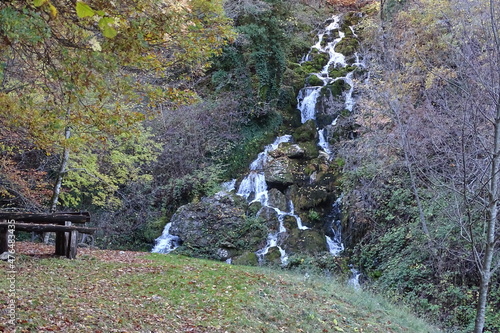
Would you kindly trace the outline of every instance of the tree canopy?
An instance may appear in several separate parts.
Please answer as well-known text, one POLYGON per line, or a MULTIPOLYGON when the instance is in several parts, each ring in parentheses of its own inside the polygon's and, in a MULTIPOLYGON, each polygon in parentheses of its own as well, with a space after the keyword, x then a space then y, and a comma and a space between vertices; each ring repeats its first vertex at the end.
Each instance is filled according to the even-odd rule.
MULTIPOLYGON (((223 14, 222 1, 187 0, 183 1, 158 0, 117 2, 111 1, 77 1, 19 0, 0 3, 0 124, 5 136, 12 137, 14 132, 32 149, 42 150, 46 154, 60 154, 64 151, 77 151, 83 149, 90 153, 89 147, 104 145, 114 137, 132 135, 138 124, 150 115, 156 104, 168 101, 178 104, 185 104, 196 100, 196 95, 190 88, 193 80, 203 75, 211 57, 221 52, 221 47, 233 38, 230 20, 223 14)), ((19 139, 13 148, 10 140, 10 150, 22 149, 19 139)))

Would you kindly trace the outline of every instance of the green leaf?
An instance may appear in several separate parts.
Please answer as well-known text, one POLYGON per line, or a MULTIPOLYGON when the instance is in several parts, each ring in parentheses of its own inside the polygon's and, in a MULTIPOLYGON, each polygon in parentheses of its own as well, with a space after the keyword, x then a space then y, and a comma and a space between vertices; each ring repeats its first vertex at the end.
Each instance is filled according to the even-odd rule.
POLYGON ((101 30, 103 34, 106 38, 113 38, 117 35, 117 31, 110 25, 114 23, 114 18, 104 17, 99 20, 98 25, 101 30))
POLYGON ((78 17, 81 18, 87 17, 91 17, 95 15, 95 11, 88 5, 85 3, 80 1, 76 3, 76 12, 78 17))

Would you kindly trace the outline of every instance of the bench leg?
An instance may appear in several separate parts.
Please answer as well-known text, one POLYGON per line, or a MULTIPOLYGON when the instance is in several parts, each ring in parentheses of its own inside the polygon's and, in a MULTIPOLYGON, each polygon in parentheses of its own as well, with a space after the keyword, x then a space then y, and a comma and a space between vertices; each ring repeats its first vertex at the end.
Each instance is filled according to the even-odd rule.
POLYGON ((68 245, 66 256, 70 259, 74 259, 76 258, 77 250, 77 242, 78 232, 77 230, 73 230, 70 232, 68 245))
POLYGON ((55 254, 58 255, 62 255, 60 256, 66 255, 67 251, 68 237, 68 233, 66 232, 56 232, 55 249, 55 254))
POLYGON ((8 233, 6 228, 4 229, 0 229, 0 254, 1 254, 8 251, 8 233))

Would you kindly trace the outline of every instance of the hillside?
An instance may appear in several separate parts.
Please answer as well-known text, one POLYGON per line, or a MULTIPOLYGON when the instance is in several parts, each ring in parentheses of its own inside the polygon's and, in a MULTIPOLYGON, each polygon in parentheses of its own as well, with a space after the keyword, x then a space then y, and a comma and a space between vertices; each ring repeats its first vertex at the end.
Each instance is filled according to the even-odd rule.
MULTIPOLYGON (((400 307, 391 306, 380 298, 345 286, 330 278, 318 278, 254 267, 234 266, 216 262, 173 255, 159 255, 137 252, 81 249, 78 260, 69 260, 51 256, 52 247, 39 244, 20 242, 16 246, 20 254, 15 259, 16 272, 17 332, 42 331, 87 332, 312 332, 438 332, 400 307)), ((0 269, 0 297, 7 300, 7 269, 0 269)), ((13 331, 2 321, 1 332, 13 331)), ((5 314, 6 304, 2 302, 0 311, 5 314)), ((2 262, 2 268, 7 268, 7 263, 2 262)))
POLYGON ((165 329, 184 331, 332 331, 404 331, 390 311, 356 305, 367 300, 351 290, 337 297, 339 287, 303 278, 306 272, 346 278, 355 268, 365 289, 382 295, 392 304, 402 304, 447 332, 500 333, 500 30, 500 3, 492 0, 172 0, 100 1, 17 0, 0 2, 0 212, 46 212, 89 211, 99 249, 169 253, 177 256, 156 257, 137 252, 83 252, 76 262, 45 258, 46 248, 21 242, 36 236, 15 229, 21 252, 39 254, 19 257, 19 318, 26 329, 87 330, 104 325, 103 331, 134 331, 161 323, 165 329), (230 266, 224 264, 279 267, 302 272, 299 276, 230 266), (180 256, 217 261, 221 264, 187 260, 180 256), (238 289, 230 282, 245 276, 238 289))

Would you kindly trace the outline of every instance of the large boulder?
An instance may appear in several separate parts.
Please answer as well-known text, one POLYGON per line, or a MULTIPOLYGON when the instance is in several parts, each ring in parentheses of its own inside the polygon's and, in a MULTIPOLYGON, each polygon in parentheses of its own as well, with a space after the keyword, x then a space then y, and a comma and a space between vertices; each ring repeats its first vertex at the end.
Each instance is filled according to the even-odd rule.
POLYGON ((284 237, 282 246, 286 252, 290 255, 297 254, 303 254, 314 255, 323 252, 328 251, 328 247, 327 245, 326 238, 323 232, 318 230, 313 229, 301 230, 295 228, 287 231, 287 233, 284 237))
POLYGON ((255 251, 265 245, 268 230, 264 222, 254 217, 250 217, 246 215, 247 204, 244 199, 233 194, 225 194, 204 198, 200 201, 191 203, 180 207, 171 219, 170 234, 180 237, 183 243, 180 251, 189 249, 189 254, 214 258, 223 260, 248 250, 255 251))
POLYGON ((297 162, 295 160, 285 157, 278 158, 270 159, 267 164, 264 171, 266 181, 270 187, 275 187, 279 189, 283 189, 294 183, 294 177, 293 173, 297 166, 297 162))

